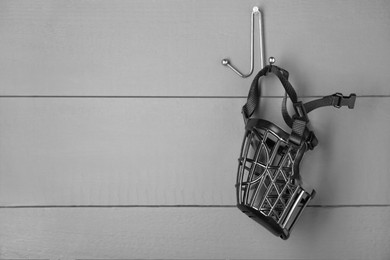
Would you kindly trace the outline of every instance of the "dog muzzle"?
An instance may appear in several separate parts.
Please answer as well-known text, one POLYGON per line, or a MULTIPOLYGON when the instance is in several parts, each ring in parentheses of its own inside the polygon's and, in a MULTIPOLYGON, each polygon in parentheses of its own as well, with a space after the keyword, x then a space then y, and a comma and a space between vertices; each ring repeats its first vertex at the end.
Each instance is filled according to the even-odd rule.
POLYGON ((242 110, 245 123, 245 134, 239 159, 236 187, 238 208, 252 219, 261 224, 274 234, 284 239, 288 239, 297 220, 315 194, 315 190, 306 185, 302 180, 299 170, 301 161, 306 151, 314 149, 318 142, 314 132, 307 127, 309 121, 307 114, 317 108, 325 106, 333 106, 337 108, 347 106, 352 110, 357 95, 353 94, 347 97, 339 93, 324 97, 304 104, 298 100, 296 92, 288 80, 289 73, 285 70, 273 65, 268 65, 257 74, 253 81, 248 95, 248 99, 242 110), (260 92, 258 85, 259 78, 270 73, 277 75, 285 90, 285 94, 282 104, 282 115, 287 125, 292 129, 289 133, 271 122, 258 118, 251 118, 260 101, 260 92), (292 102, 295 112, 293 116, 288 113, 286 104, 288 96, 292 102))

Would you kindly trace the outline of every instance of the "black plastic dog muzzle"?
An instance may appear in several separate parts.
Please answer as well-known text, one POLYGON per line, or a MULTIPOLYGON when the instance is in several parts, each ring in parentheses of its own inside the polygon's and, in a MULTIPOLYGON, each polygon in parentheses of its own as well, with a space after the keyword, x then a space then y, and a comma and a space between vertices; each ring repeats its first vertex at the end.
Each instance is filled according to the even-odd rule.
POLYGON ((326 106, 333 106, 339 108, 343 106, 354 107, 356 95, 352 93, 348 98, 339 93, 321 98, 304 104, 298 100, 294 89, 288 81, 288 71, 273 65, 268 65, 258 73, 253 81, 249 92, 248 99, 242 110, 246 126, 244 138, 239 159, 236 187, 237 197, 237 205, 239 209, 257 222, 261 224, 274 234, 284 239, 288 238, 294 225, 308 203, 315 196, 315 191, 303 183, 299 170, 301 160, 306 151, 314 149, 318 142, 313 132, 308 127, 307 113, 319 107, 326 106), (273 73, 279 78, 286 92, 282 105, 282 114, 286 123, 291 129, 290 134, 269 121, 257 118, 250 118, 256 109, 260 100, 260 92, 258 88, 258 79, 268 73, 273 73), (287 97, 291 98, 296 114, 291 117, 286 108, 287 97))

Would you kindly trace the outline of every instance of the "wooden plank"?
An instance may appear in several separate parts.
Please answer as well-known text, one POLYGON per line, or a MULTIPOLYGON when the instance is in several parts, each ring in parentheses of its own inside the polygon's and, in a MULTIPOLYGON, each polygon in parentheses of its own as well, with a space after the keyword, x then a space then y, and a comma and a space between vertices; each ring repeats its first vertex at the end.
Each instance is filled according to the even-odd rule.
POLYGON ((63 259, 390 259, 390 241, 388 220, 390 216, 390 209, 386 207, 359 207, 357 208, 308 208, 297 224, 289 240, 284 241, 275 236, 234 208, 90 208, 42 209, 0 209, 1 250, 0 254, 2 259, 12 258, 63 259))
MULTIPOLYGON (((64 98, 1 98, 0 103, 0 205, 176 205, 235 205, 235 182, 238 156, 244 131, 240 110, 244 100, 228 98, 189 98, 185 99, 165 98, 108 99, 80 98, 76 99, 64 98)), ((328 108, 322 108, 310 114, 320 145, 304 158, 301 170, 304 180, 319 192, 312 203, 317 205, 370 204, 390 204, 390 193, 387 185, 390 181, 389 148, 388 129, 390 120, 388 113, 390 106, 389 98, 358 98, 355 110, 328 108)), ((261 104, 265 118, 283 126, 280 111, 281 98, 263 98, 261 104)))
MULTIPOLYGON (((254 5, 259 5, 264 11, 266 50, 267 56, 276 56, 277 64, 290 71, 292 82, 298 87, 301 95, 322 95, 337 91, 354 91, 361 95, 389 95, 390 74, 386 71, 390 64, 389 1, 339 0, 331 2, 291 0, 275 1, 227 1, 191 0, 183 2, 179 0, 160 1, 61 1, 40 0, 36 1, 1 1, 0 9, 0 95, 80 95, 183 96, 245 96, 251 79, 243 80, 219 63, 226 56, 242 70, 248 70, 249 50, 250 13, 254 5)), ((279 90, 267 89, 266 95, 282 95, 279 90)))

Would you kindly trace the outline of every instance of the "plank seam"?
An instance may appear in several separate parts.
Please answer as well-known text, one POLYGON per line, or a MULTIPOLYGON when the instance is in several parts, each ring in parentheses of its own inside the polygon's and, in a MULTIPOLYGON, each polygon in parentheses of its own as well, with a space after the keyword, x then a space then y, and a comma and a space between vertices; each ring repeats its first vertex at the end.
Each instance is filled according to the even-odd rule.
MULTIPOLYGON (((138 99, 136 98, 143 99, 240 99, 248 97, 246 96, 141 96, 143 95, 137 96, 129 96, 123 95, 125 96, 115 95, 0 95, 0 98, 64 98, 68 98, 81 99, 79 98, 92 99, 98 98, 107 99, 138 99)), ((389 98, 390 95, 357 95, 358 98, 389 98)), ((299 96, 299 98, 319 98, 324 96, 314 95, 312 96, 299 96)), ((262 98, 283 98, 283 96, 262 96, 262 98)))
MULTIPOLYGON (((16 209, 37 208, 235 208, 237 205, 16 205, 10 206, 0 206, 0 209, 16 209)), ((371 207, 390 207, 390 204, 358 204, 354 205, 309 205, 306 207, 317 208, 348 208, 371 207)))

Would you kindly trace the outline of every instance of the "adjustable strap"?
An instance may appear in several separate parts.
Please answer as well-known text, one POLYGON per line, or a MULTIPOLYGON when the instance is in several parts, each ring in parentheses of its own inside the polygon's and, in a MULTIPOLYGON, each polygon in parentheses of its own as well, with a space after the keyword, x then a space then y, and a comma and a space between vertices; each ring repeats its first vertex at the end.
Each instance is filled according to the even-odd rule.
MULTIPOLYGON (((344 96, 340 93, 336 93, 331 95, 302 104, 302 102, 293 102, 293 105, 296 112, 296 117, 303 117, 307 122, 308 120, 306 114, 320 107, 329 106, 333 106, 337 108, 344 106, 348 106, 349 109, 353 109, 356 99, 356 94, 351 94, 348 96, 344 96)), ((282 114, 285 121, 288 126, 292 128, 294 119, 290 116, 287 110, 287 94, 285 94, 282 105, 282 114)))
POLYGON ((247 101, 245 105, 243 106, 242 110, 245 120, 249 118, 255 111, 259 104, 261 92, 258 86, 258 82, 260 77, 264 76, 268 73, 273 73, 278 77, 282 84, 284 88, 286 93, 290 98, 293 102, 297 102, 297 95, 294 89, 288 81, 289 73, 285 70, 274 65, 267 65, 261 70, 257 74, 252 82, 248 95, 247 101))
POLYGON ((350 96, 344 96, 340 93, 336 93, 332 95, 326 96, 320 99, 314 100, 306 103, 298 102, 297 94, 292 86, 288 81, 289 73, 283 69, 271 64, 266 66, 261 70, 257 74, 252 82, 249 92, 246 104, 243 106, 242 111, 245 122, 250 118, 258 106, 260 99, 260 91, 258 84, 259 78, 268 74, 266 73, 272 73, 277 76, 285 90, 284 98, 282 104, 282 115, 287 125, 292 128, 292 131, 288 142, 300 146, 303 140, 307 143, 309 148, 312 149, 316 146, 318 142, 313 132, 308 130, 307 125, 309 120, 306 114, 313 110, 325 106, 332 106, 339 108, 343 106, 347 106, 351 109, 354 108, 356 98, 356 94, 350 94, 350 96), (287 96, 291 99, 296 113, 292 118, 287 111, 287 96))
POLYGON ((333 106, 337 108, 339 108, 343 106, 348 106, 349 109, 353 109, 354 107, 355 102, 356 98, 356 94, 351 94, 348 96, 344 96, 340 93, 335 93, 335 94, 323 97, 323 98, 315 100, 309 102, 304 104, 306 112, 308 113, 317 108, 325 106, 333 106))
POLYGON ((284 118, 286 122, 292 129, 292 131, 289 138, 289 142, 299 146, 304 139, 307 142, 309 149, 313 149, 318 143, 317 139, 312 131, 305 133, 307 124, 309 120, 306 114, 317 108, 327 106, 333 106, 337 108, 344 106, 348 106, 349 109, 353 109, 355 102, 356 98, 356 94, 351 94, 348 96, 344 96, 340 93, 335 93, 335 94, 323 97, 323 98, 311 101, 304 104, 300 102, 293 103, 296 114, 291 118, 287 111, 286 106, 286 101, 287 99, 286 94, 283 101, 282 109, 282 113, 284 118))

